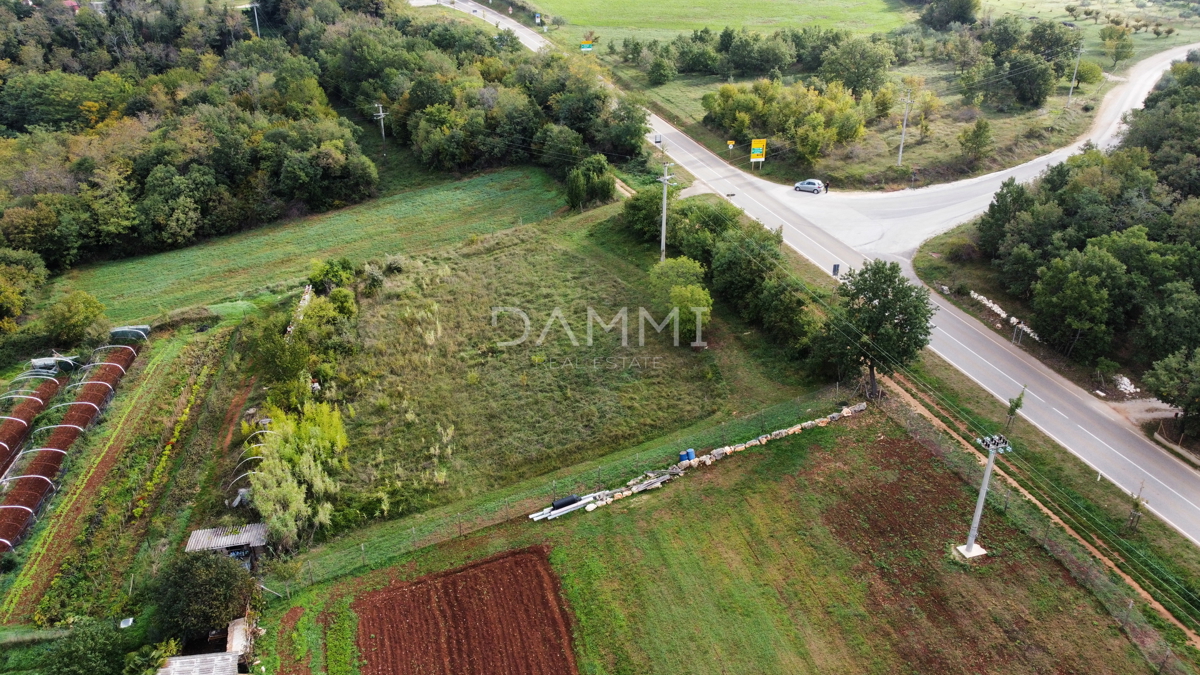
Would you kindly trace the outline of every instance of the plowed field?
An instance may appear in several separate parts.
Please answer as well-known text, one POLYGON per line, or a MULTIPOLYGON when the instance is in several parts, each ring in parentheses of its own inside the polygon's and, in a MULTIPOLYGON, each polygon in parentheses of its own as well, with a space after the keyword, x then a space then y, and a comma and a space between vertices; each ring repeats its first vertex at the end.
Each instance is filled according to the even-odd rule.
POLYGON ((358 647, 364 661, 362 675, 557 675, 577 673, 567 612, 544 549, 532 548, 505 553, 453 571, 398 584, 360 596, 351 606, 359 617, 358 647))

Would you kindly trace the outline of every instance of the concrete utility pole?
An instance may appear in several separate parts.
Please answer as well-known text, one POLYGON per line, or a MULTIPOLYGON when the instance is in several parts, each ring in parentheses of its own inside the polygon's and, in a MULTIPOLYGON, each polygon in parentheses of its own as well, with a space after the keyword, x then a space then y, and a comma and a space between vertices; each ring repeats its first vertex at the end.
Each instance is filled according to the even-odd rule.
POLYGON ((663 177, 658 179, 663 185, 662 211, 661 228, 661 243, 660 262, 665 261, 667 229, 667 211, 668 189, 670 185, 675 185, 669 181, 674 176, 668 174, 668 168, 675 165, 672 163, 664 163, 663 167, 664 171, 663 177))
POLYGON ((261 33, 257 11, 258 5, 257 3, 250 3, 252 4, 243 5, 236 7, 236 9, 243 10, 249 8, 253 9, 255 20, 255 35, 261 38, 261 33))
POLYGON ((1076 84, 1076 80, 1080 61, 1083 50, 1082 44, 1077 52, 1077 59, 1075 65, 1070 87, 1067 105, 1068 108, 1071 103, 1073 95, 1073 90, 1076 84))
POLYGON ((963 557, 968 559, 987 554, 983 547, 976 547, 975 543, 990 481, 997 453, 1011 452, 1012 448, 1007 439, 1001 435, 997 435, 975 440, 983 447, 988 450, 989 454, 975 511, 966 546, 955 547, 963 557))
POLYGON ((376 103, 377 111, 373 116, 380 122, 381 139, 385 139, 385 134, 384 119, 389 113, 383 111, 383 107, 381 103, 376 103))
POLYGON ((899 148, 897 166, 902 166, 903 151, 906 137, 906 129, 910 111, 914 100, 912 96, 913 91, 909 88, 906 92, 906 97, 903 101, 905 104, 905 112, 902 125, 902 135, 899 148))

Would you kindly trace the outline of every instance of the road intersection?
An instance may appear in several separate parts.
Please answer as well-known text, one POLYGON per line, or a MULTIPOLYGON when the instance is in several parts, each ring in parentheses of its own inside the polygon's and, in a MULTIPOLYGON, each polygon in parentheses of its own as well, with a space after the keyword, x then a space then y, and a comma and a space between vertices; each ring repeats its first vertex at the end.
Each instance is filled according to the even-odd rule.
MULTIPOLYGON (((953 183, 887 193, 839 192, 817 195, 795 192, 791 187, 772 183, 736 168, 656 115, 650 115, 651 137, 659 136, 673 161, 768 228, 782 228, 784 242, 828 272, 838 263, 843 271, 873 257, 898 261, 912 277, 911 261, 921 243, 984 212, 1001 183, 1010 177, 1026 182, 1078 150, 1087 140, 1106 148, 1118 142, 1123 114, 1139 105, 1171 63, 1200 45, 1188 45, 1170 49, 1136 63, 1104 100, 1090 131, 1071 145, 1013 168, 953 183)), ((1056 373, 935 293, 931 296, 938 309, 930 349, 1003 402, 1028 386, 1028 398, 1021 415, 1111 482, 1131 494, 1141 493, 1150 510, 1194 543, 1200 546, 1200 471, 1157 446, 1107 404, 1056 373)), ((541 34, 472 0, 457 0, 451 7, 512 30, 525 46, 535 51, 553 46, 541 34)))

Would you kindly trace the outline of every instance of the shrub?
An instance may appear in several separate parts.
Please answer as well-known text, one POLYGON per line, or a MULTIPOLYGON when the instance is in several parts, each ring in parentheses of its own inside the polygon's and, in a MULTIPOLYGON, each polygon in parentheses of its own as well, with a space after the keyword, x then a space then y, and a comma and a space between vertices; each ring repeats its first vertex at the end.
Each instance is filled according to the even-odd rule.
POLYGON ((234 558, 209 552, 193 552, 177 555, 168 562, 158 579, 158 608, 161 624, 166 634, 184 639, 207 635, 208 631, 225 627, 232 620, 244 615, 256 596, 256 584, 249 572, 234 558))
POLYGON ((85 291, 72 291, 49 307, 42 317, 42 322, 47 335, 64 346, 73 346, 82 341, 94 325, 103 322, 104 305, 93 296, 85 291))
POLYGON ((673 80, 678 75, 674 59, 658 56, 653 61, 648 71, 648 76, 650 84, 654 86, 658 86, 664 84, 673 80))
POLYGON ((337 259, 330 259, 323 262, 315 260, 312 261, 312 270, 308 280, 316 292, 323 294, 328 294, 336 287, 348 285, 354 281, 355 271, 353 263, 345 257, 337 259))
POLYGON ((1081 60, 1078 66, 1078 71, 1075 77, 1080 84, 1095 84, 1100 82, 1103 77, 1103 70, 1100 65, 1094 62, 1081 60))
POLYGON ((339 315, 349 318, 354 317, 357 313, 357 304, 353 292, 346 288, 337 288, 329 293, 329 300, 339 315))
POLYGON ((976 261, 981 257, 981 253, 975 244, 966 238, 956 238, 949 243, 947 257, 952 261, 958 263, 968 263, 976 261))
POLYGON ((46 675, 121 675, 125 649, 123 636, 111 622, 88 619, 75 626, 68 635, 54 644, 42 664, 42 672, 46 675))

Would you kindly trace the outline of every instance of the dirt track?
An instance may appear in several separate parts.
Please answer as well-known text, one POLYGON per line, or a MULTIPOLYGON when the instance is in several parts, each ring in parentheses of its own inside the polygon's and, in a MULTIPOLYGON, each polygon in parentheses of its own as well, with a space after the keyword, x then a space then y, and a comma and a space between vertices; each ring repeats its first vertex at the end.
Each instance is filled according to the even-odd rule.
POLYGON ((405 583, 400 583, 361 596, 351 605, 359 617, 358 647, 364 661, 362 675, 560 675, 577 673, 567 612, 544 549, 532 548, 501 554, 459 569, 405 583))

